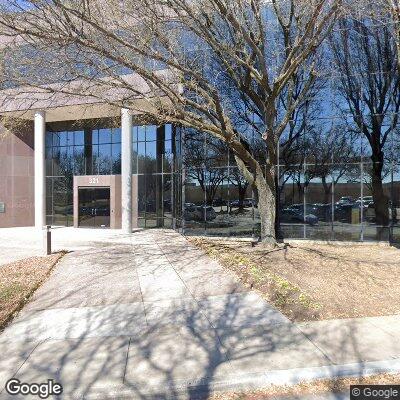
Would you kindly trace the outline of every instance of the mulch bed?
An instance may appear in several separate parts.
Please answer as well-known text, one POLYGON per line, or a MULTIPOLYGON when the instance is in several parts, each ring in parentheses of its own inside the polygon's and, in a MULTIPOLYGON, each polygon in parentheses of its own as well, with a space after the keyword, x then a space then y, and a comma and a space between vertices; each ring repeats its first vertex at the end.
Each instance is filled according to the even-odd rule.
POLYGON ((373 245, 355 245, 348 246, 337 244, 323 245, 309 242, 281 245, 276 248, 267 247, 261 244, 252 248, 251 243, 237 240, 226 240, 191 237, 188 241, 199 247, 237 277, 244 285, 258 292, 268 301, 273 304, 292 321, 302 321, 400 314, 400 250, 393 247, 373 245))
POLYGON ((45 257, 33 257, 0 266, 0 331, 4 328, 13 317, 29 300, 33 293, 37 290, 50 274, 57 262, 64 256, 65 252, 61 252, 45 257))
POLYGON ((250 392, 232 393, 220 393, 209 396, 207 400, 260 400, 283 397, 294 397, 308 395, 316 395, 326 393, 344 393, 350 390, 349 389, 350 385, 398 385, 400 381, 400 374, 380 374, 365 377, 345 378, 326 380, 322 380, 290 386, 273 386, 260 390, 250 392))

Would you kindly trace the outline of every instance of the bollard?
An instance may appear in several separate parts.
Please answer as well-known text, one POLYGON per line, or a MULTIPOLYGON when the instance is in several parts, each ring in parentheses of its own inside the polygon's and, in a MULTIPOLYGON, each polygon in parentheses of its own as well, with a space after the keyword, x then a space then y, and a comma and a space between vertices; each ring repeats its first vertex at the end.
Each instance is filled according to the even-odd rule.
POLYGON ((44 252, 46 255, 50 255, 52 254, 51 245, 51 226, 49 225, 47 225, 44 231, 43 240, 43 244, 44 252))

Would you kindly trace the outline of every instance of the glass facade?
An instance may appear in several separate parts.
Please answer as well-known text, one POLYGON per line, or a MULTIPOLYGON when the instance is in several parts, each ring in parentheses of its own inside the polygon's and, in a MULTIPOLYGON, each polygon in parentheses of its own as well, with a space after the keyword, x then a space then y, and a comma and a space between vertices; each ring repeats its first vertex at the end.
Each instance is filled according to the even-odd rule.
MULTIPOLYGON (((121 129, 111 121, 89 121, 85 123, 73 122, 62 124, 49 124, 46 136, 46 173, 47 195, 47 223, 51 225, 66 226, 73 226, 73 177, 83 175, 121 175, 121 129)), ((164 126, 133 126, 133 174, 138 176, 138 194, 139 226, 148 228, 155 227, 167 227, 171 228, 177 226, 174 217, 175 213, 180 218, 182 181, 180 177, 181 165, 174 154, 180 155, 180 142, 179 131, 170 125, 164 126)))
MULTIPOLYGON (((285 238, 329 240, 374 241, 400 241, 400 168, 397 135, 388 137, 388 152, 383 166, 371 162, 370 146, 350 122, 347 127, 340 118, 320 119, 321 126, 330 128, 317 143, 313 131, 306 131, 291 142, 289 134, 283 136, 278 147, 279 163, 276 167, 278 186, 280 235, 285 238), (382 176, 381 182, 376 180, 377 168, 382 176), (376 207, 377 198, 385 205, 376 207)), ((260 220, 256 195, 236 164, 235 159, 224 143, 210 136, 189 129, 177 128, 170 125, 162 126, 149 125, 133 127, 133 172, 138 178, 138 226, 145 228, 161 227, 179 229, 187 235, 200 235, 258 237, 260 230, 260 220)), ((98 121, 90 126, 71 126, 67 129, 49 124, 46 140, 47 200, 47 222, 52 225, 71 226, 73 222, 73 175, 119 175, 121 171, 121 128, 106 121, 98 121)), ((265 147, 256 134, 250 133, 247 137, 250 151, 261 164, 265 163, 265 147)))
MULTIPOLYGON (((283 238, 356 241, 400 241, 400 170, 398 151, 386 154, 388 159, 382 167, 382 181, 377 183, 374 170, 381 166, 372 164, 370 154, 361 134, 333 129, 324 137, 324 143, 317 144, 312 137, 313 132, 306 132, 288 147, 288 137, 284 135, 277 149, 281 161, 276 166, 276 173, 279 178, 278 190, 279 206, 278 214, 280 234, 283 238), (386 205, 376 207, 376 200, 386 205)), ((186 130, 184 134, 184 167, 185 171, 184 204, 184 233, 190 235, 204 235, 258 237, 260 232, 260 218, 255 195, 224 144, 203 134, 186 130)), ((261 164, 266 153, 262 142, 257 142, 257 136, 249 135, 248 141, 254 156, 261 164)), ((398 145, 397 136, 392 135, 387 146, 393 149, 398 145)), ((325 125, 333 122, 320 119, 325 125)))
POLYGON ((180 162, 180 130, 168 125, 163 126, 138 126, 133 128, 133 172, 138 178, 138 227, 153 228, 157 227, 172 228, 179 226, 179 221, 181 214, 181 203, 179 191, 181 184, 179 177, 181 169, 180 162))
POLYGON ((81 126, 77 123, 59 124, 49 124, 46 136, 46 193, 47 225, 73 226, 73 176, 88 175, 108 175, 121 173, 121 133, 119 127, 113 127, 110 122, 94 121, 81 126))

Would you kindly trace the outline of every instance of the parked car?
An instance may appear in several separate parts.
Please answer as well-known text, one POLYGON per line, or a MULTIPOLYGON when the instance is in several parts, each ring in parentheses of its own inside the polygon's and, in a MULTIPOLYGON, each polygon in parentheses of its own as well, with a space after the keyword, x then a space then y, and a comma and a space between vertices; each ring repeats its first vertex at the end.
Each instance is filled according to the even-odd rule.
POLYGON ((239 200, 230 200, 229 202, 229 206, 232 207, 239 207, 239 200))
POLYGON ((328 203, 329 204, 321 203, 315 203, 317 204, 313 204, 310 213, 316 216, 318 216, 317 217, 319 221, 330 222, 332 219, 332 204, 328 203))
POLYGON ((256 207, 257 209, 258 205, 255 199, 251 198, 245 198, 244 201, 244 207, 246 207, 250 208, 254 206, 255 209, 256 207))
POLYGON ((205 218, 206 221, 211 221, 215 219, 216 219, 217 216, 215 210, 210 206, 199 206, 197 208, 200 213, 201 217, 201 221, 202 220, 205 218))
POLYGON ((355 202, 353 198, 349 196, 344 196, 340 198, 339 201, 336 202, 336 205, 349 204, 354 204, 355 202))
POLYGON ((357 201, 357 203, 361 203, 362 202, 367 205, 371 204, 372 202, 373 204, 373 196, 363 196, 363 198, 359 197, 357 201))
MULTIPOLYGON (((243 204, 242 204, 244 208, 252 208, 254 203, 254 207, 257 207, 255 202, 256 201, 251 198, 247 198, 243 199, 243 204)), ((231 208, 232 207, 239 207, 240 205, 240 201, 238 200, 232 200, 229 203, 231 208)))
POLYGON ((213 203, 213 206, 218 207, 225 206, 227 205, 227 201, 222 199, 223 198, 218 198, 220 199, 215 199, 213 203))
POLYGON ((198 206, 192 203, 185 203, 184 216, 185 220, 190 221, 211 221, 215 219, 217 215, 216 214, 215 210, 210 206, 198 206))
POLYGON ((314 204, 308 204, 310 203, 303 204, 305 203, 301 203, 297 204, 293 204, 285 208, 292 210, 298 211, 298 212, 302 213, 304 212, 304 208, 306 209, 306 213, 308 213, 314 210, 314 204))
POLYGON ((352 212, 353 208, 359 209, 358 208, 360 207, 355 203, 342 203, 340 204, 336 203, 334 207, 334 213, 335 221, 339 221, 345 223, 350 223, 352 220, 352 212))
POLYGON ((304 215, 303 213, 294 209, 286 208, 280 211, 280 221, 283 223, 304 223, 308 224, 312 226, 318 224, 318 219, 315 215, 311 214, 304 215))

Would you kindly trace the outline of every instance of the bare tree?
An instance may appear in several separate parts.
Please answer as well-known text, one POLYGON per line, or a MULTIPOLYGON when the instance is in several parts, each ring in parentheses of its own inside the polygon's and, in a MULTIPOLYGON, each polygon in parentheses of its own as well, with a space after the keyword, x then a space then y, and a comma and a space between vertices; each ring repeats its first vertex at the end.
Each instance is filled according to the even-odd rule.
POLYGON ((206 205, 212 205, 219 187, 227 176, 227 171, 226 167, 227 161, 227 147, 219 140, 206 140, 207 138, 204 134, 200 134, 196 131, 190 130, 186 130, 185 135, 185 142, 184 163, 186 170, 187 176, 199 184, 205 196, 204 200, 206 205))
POLYGON ((6 73, 7 81, 19 85, 25 84, 31 88, 30 99, 33 91, 49 94, 58 93, 78 95, 99 98, 112 104, 128 108, 160 123, 168 122, 197 129, 224 141, 235 155, 240 170, 257 194, 261 220, 261 238, 275 244, 276 180, 277 144, 294 111, 307 94, 315 79, 316 74, 315 63, 317 50, 331 30, 340 12, 342 0, 197 0, 125 0, 92 1, 72 0, 33 0, 21 2, 17 0, 4 0, 1 7, 0 28, 22 51, 17 51, 11 46, 2 54, 9 67, 6 73), (266 164, 263 168, 241 142, 242 132, 233 121, 236 116, 230 100, 224 96, 228 82, 231 93, 246 105, 247 113, 255 116, 257 123, 255 129, 267 146, 266 164), (296 77, 301 67, 305 83, 301 92, 293 96, 296 77), (282 113, 278 112, 278 101, 284 92, 286 96, 286 110, 282 113), (144 95, 147 100, 139 102, 132 101, 144 95), (126 74, 135 74, 135 84, 126 74), (118 89, 119 97, 111 96, 118 89))
POLYGON ((399 73, 400 73, 400 0, 381 0, 383 9, 385 14, 389 15, 390 19, 382 22, 391 24, 392 29, 393 37, 395 41, 397 50, 397 62, 399 73))
POLYGON ((324 203, 327 204, 331 202, 332 186, 336 185, 342 178, 354 168, 352 163, 359 161, 356 157, 355 144, 358 137, 347 130, 344 124, 338 124, 333 123, 331 127, 324 133, 314 131, 310 133, 310 143, 312 143, 309 159, 310 164, 309 168, 312 178, 320 178, 324 189, 324 203))
POLYGON ((349 18, 340 22, 338 31, 333 35, 332 46, 335 65, 340 73, 338 80, 338 90, 345 102, 338 105, 343 108, 351 115, 355 126, 368 142, 370 149, 371 171, 371 182, 377 225, 387 226, 389 222, 389 198, 384 194, 383 183, 385 164, 385 152, 387 148, 387 143, 398 124, 398 114, 400 106, 400 75, 397 69, 396 50, 392 38, 389 27, 385 25, 374 25, 369 18, 361 19, 349 18))

